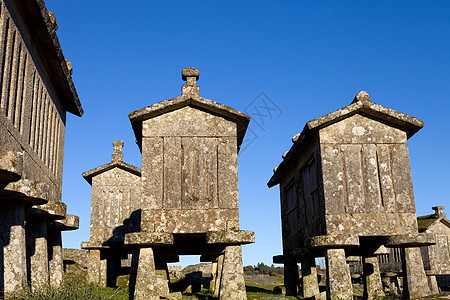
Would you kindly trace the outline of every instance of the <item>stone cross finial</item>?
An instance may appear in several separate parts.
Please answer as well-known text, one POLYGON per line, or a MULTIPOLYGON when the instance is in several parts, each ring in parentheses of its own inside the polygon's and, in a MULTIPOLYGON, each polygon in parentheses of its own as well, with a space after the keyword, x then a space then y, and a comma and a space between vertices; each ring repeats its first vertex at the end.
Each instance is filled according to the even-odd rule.
POLYGON ((191 67, 187 67, 182 70, 182 78, 186 83, 187 84, 182 86, 182 94, 187 94, 192 93, 198 95, 199 95, 199 88, 196 84, 196 82, 199 78, 199 70, 195 68, 191 67))
POLYGON ((370 102, 370 95, 365 91, 360 91, 355 97, 353 101, 351 102, 354 103, 358 101, 365 102, 370 102))
POLYGON ((431 208, 434 210, 435 210, 435 216, 439 217, 444 216, 445 218, 445 214, 442 212, 445 207, 443 206, 436 206, 431 208))
POLYGON ((123 141, 113 141, 113 144, 114 150, 112 154, 111 160, 112 162, 121 161, 119 162, 123 161, 123 155, 122 150, 124 143, 123 141))

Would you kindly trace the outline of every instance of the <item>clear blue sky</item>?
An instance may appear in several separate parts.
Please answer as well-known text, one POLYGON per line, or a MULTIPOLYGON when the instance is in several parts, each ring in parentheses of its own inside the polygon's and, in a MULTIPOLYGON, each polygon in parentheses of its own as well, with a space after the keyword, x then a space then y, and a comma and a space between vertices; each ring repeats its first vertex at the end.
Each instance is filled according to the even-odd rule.
POLYGON ((347 105, 358 91, 365 90, 370 94, 373 101, 423 120, 426 126, 409 140, 409 146, 417 212, 420 215, 432 213, 431 206, 445 205, 450 216, 449 175, 450 135, 448 131, 450 104, 450 1, 156 1, 138 1, 46 0, 48 9, 55 12, 59 26, 58 33, 66 58, 72 61, 74 71, 73 78, 86 114, 81 119, 70 114, 67 123, 63 186, 63 200, 68 206, 68 212, 80 216, 80 230, 64 234, 64 247, 78 248, 81 241, 89 240, 90 186, 82 177, 81 173, 109 162, 112 151, 112 140, 125 140, 124 161, 140 167, 141 160, 128 117, 130 112, 179 95, 182 83, 180 72, 183 67, 192 66, 200 68, 200 95, 243 111, 262 92, 266 93, 281 110, 283 114, 275 114, 261 127, 257 126, 258 117, 250 122, 251 137, 258 136, 240 155, 239 164, 241 229, 256 231, 256 244, 243 246, 244 266, 261 262, 271 264, 273 255, 282 254, 278 187, 268 189, 266 185, 274 166, 280 162, 282 153, 290 148, 292 136, 301 131, 306 122, 347 105))

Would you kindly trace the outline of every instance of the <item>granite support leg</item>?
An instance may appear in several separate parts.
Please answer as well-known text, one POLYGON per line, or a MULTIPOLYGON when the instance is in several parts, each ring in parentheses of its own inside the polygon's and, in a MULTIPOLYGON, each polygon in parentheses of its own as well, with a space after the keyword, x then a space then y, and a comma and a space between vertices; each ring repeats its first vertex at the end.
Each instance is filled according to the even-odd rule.
POLYGON ((430 290, 432 294, 439 294, 439 288, 437 283, 436 276, 432 275, 431 276, 427 276, 428 280, 428 283, 430 290))
POLYGON ((64 277, 64 266, 63 261, 62 242, 61 231, 55 230, 50 230, 48 233, 49 260, 49 271, 50 285, 53 287, 59 287, 63 283, 64 277))
POLYGON ((377 255, 367 256, 363 257, 363 265, 364 287, 364 299, 375 299, 380 298, 385 296, 383 289, 380 272, 378 260, 377 255))
POLYGON ((297 263, 295 259, 289 258, 287 258, 284 264, 284 285, 286 289, 286 295, 289 296, 297 296, 298 294, 299 276, 299 269, 297 263))
POLYGON ((211 279, 209 289, 212 292, 214 292, 215 288, 215 281, 217 277, 217 261, 213 261, 211 265, 211 279))
POLYGON ((104 257, 102 252, 100 252, 99 271, 99 284, 97 284, 101 287, 107 287, 108 279, 108 260, 104 257))
POLYGON ((215 282, 214 287, 214 297, 219 297, 220 288, 222 279, 223 263, 224 259, 224 255, 223 254, 219 256, 217 260, 217 273, 215 282))
POLYGON ((223 266, 222 277, 220 288, 219 299, 228 300, 240 300, 247 299, 246 294, 245 284, 243 270, 242 257, 241 250, 241 246, 227 246, 225 249, 223 266))
POLYGON ((402 254, 403 272, 403 298, 407 299, 411 299, 425 297, 431 294, 431 292, 428 286, 428 281, 425 272, 423 264, 422 258, 419 247, 412 247, 408 248, 402 248, 403 256, 402 254))
POLYGON ((353 291, 350 272, 349 267, 346 261, 345 253, 345 249, 327 249, 325 259, 326 257, 327 275, 327 299, 334 300, 342 300, 353 299, 353 291))
POLYGON ((139 257, 139 249, 133 249, 132 252, 130 270, 129 290, 129 299, 132 300, 134 299, 134 295, 136 284, 137 271, 138 267, 139 257))
POLYGON ((35 290, 49 285, 49 264, 48 253, 47 232, 46 219, 34 218, 27 220, 26 225, 27 253, 27 266, 29 274, 28 275, 32 290, 35 290))
POLYGON ((24 220, 25 218, 23 206, 19 205, 14 207, 2 207, 0 210, 0 290, 3 290, 5 294, 5 299, 7 299, 9 294, 22 290, 26 285, 27 280, 26 255, 26 244, 24 220))
POLYGON ((98 285, 100 281, 99 279, 100 267, 100 250, 92 249, 90 250, 89 251, 89 255, 88 276, 88 282, 91 283, 98 285))
POLYGON ((139 259, 137 271, 136 281, 134 295, 134 300, 159 300, 160 298, 158 293, 157 280, 153 250, 152 248, 141 248, 139 251, 139 259))
POLYGON ((106 264, 106 269, 107 267, 106 274, 106 286, 109 287, 115 287, 117 278, 119 276, 121 265, 121 261, 120 257, 111 256, 106 259, 105 258, 106 264))
POLYGON ((318 282, 317 271, 314 257, 309 257, 302 260, 301 264, 303 295, 304 298, 309 298, 319 294, 320 293, 319 288, 318 282))

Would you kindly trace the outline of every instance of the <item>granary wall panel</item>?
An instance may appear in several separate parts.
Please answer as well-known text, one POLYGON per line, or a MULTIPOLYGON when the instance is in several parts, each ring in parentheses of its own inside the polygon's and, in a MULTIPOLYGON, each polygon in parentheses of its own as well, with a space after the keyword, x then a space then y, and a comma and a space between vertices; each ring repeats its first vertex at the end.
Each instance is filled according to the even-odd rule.
POLYGON ((143 200, 144 204, 143 209, 161 209, 163 206, 164 168, 163 160, 164 162, 164 139, 161 137, 144 137, 142 140, 142 184, 143 200))
POLYGON ((173 210, 143 210, 141 227, 141 231, 160 232, 187 233, 201 233, 213 231, 239 230, 239 209, 217 209, 197 210, 187 209, 173 210))
POLYGON ((0 122, 4 124, 2 135, 9 135, 13 137, 5 145, 14 151, 23 151, 28 154, 28 159, 24 160, 24 178, 42 181, 50 185, 50 200, 60 201, 65 123, 66 114, 55 92, 50 86, 50 78, 35 46, 31 41, 31 37, 25 23, 16 12, 15 1, 0 1, 0 36, 2 43, 0 43, 0 83, 1 89, 0 112, 0 122))
POLYGON ((140 177, 130 173, 122 169, 116 167, 92 178, 91 229, 91 240, 99 241, 104 241, 111 237, 116 229, 122 226, 126 223, 130 225, 129 222, 134 223, 134 228, 139 222, 139 220, 131 220, 142 202, 139 196, 140 177))
POLYGON ((190 106, 186 106, 181 108, 147 120, 143 121, 142 133, 143 137, 156 136, 230 136, 236 136, 236 123, 227 120, 222 117, 201 110, 190 106))
POLYGON ((282 224, 284 237, 286 238, 300 235, 307 236, 324 234, 324 226, 323 213, 324 207, 322 203, 323 195, 322 181, 319 175, 321 166, 319 149, 316 138, 305 146, 304 153, 310 153, 299 158, 295 166, 287 171, 287 175, 280 184, 282 224))
MULTIPOLYGON (((371 229, 371 223, 379 221, 379 214, 404 213, 408 216, 415 212, 408 150, 406 140, 406 133, 376 121, 360 115, 355 115, 322 129, 319 132, 323 174, 323 183, 325 202, 325 212, 327 216, 327 230, 345 231, 348 225, 357 219, 352 220, 352 216, 366 213, 373 215, 374 219, 362 220, 355 225, 371 229), (336 222, 337 218, 343 222, 340 226, 341 230, 332 225, 328 228, 328 222, 336 222), (347 218, 350 223, 345 223, 347 218), (346 218, 345 214, 350 214, 346 218)), ((395 234, 398 230, 403 232, 404 228, 393 225, 388 230, 392 230, 390 234, 395 234)), ((386 230, 379 229, 374 232, 386 233, 386 230)), ((413 220, 409 218, 408 224, 414 224, 413 220)))
POLYGON ((238 169, 236 148, 237 148, 237 137, 223 137, 218 139, 218 154, 217 158, 218 166, 218 207, 226 209, 239 208, 238 176, 238 169))

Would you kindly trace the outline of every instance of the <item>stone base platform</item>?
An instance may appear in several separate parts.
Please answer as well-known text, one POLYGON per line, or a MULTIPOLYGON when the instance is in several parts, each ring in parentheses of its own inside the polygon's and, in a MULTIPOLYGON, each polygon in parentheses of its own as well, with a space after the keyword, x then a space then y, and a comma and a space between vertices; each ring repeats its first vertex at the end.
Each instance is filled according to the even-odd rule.
POLYGON ((241 252, 241 245, 255 242, 254 232, 239 230, 235 231, 214 231, 210 232, 185 234, 157 232, 146 232, 130 233, 125 235, 125 247, 133 248, 132 268, 130 282, 130 296, 136 300, 143 299, 157 299, 168 295, 168 275, 167 262, 178 262, 178 255, 201 255, 201 261, 207 261, 212 262, 212 271, 213 277, 211 291, 220 299, 246 299, 246 295, 241 252))

